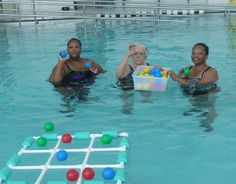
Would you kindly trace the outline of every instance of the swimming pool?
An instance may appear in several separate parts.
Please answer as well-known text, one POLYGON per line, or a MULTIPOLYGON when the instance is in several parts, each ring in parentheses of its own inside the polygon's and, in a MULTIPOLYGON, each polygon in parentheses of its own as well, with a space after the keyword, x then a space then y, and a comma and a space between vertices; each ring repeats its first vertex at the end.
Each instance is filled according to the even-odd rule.
POLYGON ((95 133, 105 130, 116 130, 128 132, 131 147, 129 151, 129 162, 127 166, 127 184, 157 183, 165 184, 182 183, 200 184, 205 183, 210 184, 235 183, 236 177, 235 173, 236 167, 235 114, 236 96, 235 75, 236 67, 235 63, 236 55, 236 17, 232 16, 230 21, 222 16, 207 16, 203 17, 181 18, 182 22, 160 22, 155 25, 151 22, 127 21, 101 21, 84 23, 75 21, 41 22, 37 25, 30 23, 23 23, 22 28, 14 24, 0 24, 0 73, 1 77, 0 86, 0 115, 1 119, 0 140, 1 145, 0 164, 1 168, 10 156, 18 151, 22 142, 29 136, 42 134, 44 121, 53 121, 58 133, 81 131, 88 131, 95 133), (123 91, 112 86, 116 83, 115 70, 123 57, 128 44, 134 42, 144 43, 149 49, 148 62, 162 65, 177 71, 181 67, 191 64, 191 46, 197 42, 204 42, 209 45, 210 51, 208 63, 218 69, 220 77, 219 84, 221 91, 217 93, 192 97, 183 95, 176 83, 170 80, 166 92, 153 92, 123 91), (69 91, 60 93, 51 84, 46 81, 56 61, 57 52, 66 48, 66 42, 72 37, 77 37, 81 39, 84 51, 83 56, 92 58, 104 67, 108 71, 100 76, 90 88, 86 87, 82 93, 78 93, 69 91))

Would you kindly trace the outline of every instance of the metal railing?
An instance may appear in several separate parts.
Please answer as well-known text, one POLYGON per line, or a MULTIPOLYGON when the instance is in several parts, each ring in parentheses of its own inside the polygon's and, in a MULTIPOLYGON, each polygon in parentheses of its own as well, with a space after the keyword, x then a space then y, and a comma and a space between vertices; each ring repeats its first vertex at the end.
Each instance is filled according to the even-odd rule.
POLYGON ((187 0, 185 4, 179 4, 161 3, 160 0, 156 0, 147 2, 143 2, 122 0, 79 0, 75 1, 57 0, 43 0, 45 1, 37 0, 10 0, 6 1, 2 0, 0 2, 0 21, 19 21, 21 24, 21 21, 30 21, 34 20, 36 23, 38 20, 59 19, 124 19, 156 21, 160 21, 160 18, 166 16, 180 16, 193 15, 197 12, 201 14, 200 12, 209 13, 214 13, 218 12, 223 13, 229 15, 233 12, 236 12, 236 6, 228 4, 222 5, 197 4, 193 4, 190 0, 187 0))

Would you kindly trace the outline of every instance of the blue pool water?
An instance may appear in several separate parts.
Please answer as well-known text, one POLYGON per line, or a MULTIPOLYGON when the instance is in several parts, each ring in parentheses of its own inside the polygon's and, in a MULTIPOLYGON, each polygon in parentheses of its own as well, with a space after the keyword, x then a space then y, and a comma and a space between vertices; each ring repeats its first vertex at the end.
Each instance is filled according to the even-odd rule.
POLYGON ((1 120, 0 137, 1 150, 0 157, 0 168, 8 160, 10 156, 18 151, 25 137, 44 134, 43 125, 48 120, 55 122, 55 132, 61 134, 66 132, 73 133, 77 131, 89 131, 93 133, 99 133, 105 130, 117 130, 129 133, 130 146, 129 153, 129 162, 127 166, 127 184, 155 183, 166 184, 180 183, 185 184, 220 184, 224 183, 235 184, 236 156, 235 116, 236 96, 235 74, 236 68, 236 17, 231 16, 231 21, 222 16, 206 16, 204 17, 181 18, 181 22, 160 22, 155 25, 151 22, 119 21, 103 21, 82 23, 77 21, 41 22, 37 25, 30 23, 23 23, 22 28, 15 24, 0 24, 0 116, 1 120), (220 78, 218 82, 221 92, 193 97, 183 95, 175 82, 169 80, 167 90, 163 92, 155 92, 123 91, 112 86, 116 83, 115 70, 124 56, 128 43, 139 42, 145 44, 149 50, 148 62, 166 66, 176 71, 183 66, 191 65, 191 46, 197 42, 205 42, 210 48, 208 64, 218 69, 220 78), (90 87, 85 87, 82 92, 70 91, 57 91, 47 80, 52 68, 57 63, 57 53, 66 48, 66 42, 73 36, 81 39, 84 51, 83 56, 92 58, 106 69, 106 73, 99 75, 95 83, 90 87))

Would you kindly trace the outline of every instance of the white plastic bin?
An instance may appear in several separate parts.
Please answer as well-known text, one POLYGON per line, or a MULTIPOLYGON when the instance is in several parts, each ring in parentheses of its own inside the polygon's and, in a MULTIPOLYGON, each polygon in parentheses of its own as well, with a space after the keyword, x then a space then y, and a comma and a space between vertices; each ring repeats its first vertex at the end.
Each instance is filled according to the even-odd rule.
MULTIPOLYGON (((139 73, 144 70, 144 68, 148 67, 148 68, 152 69, 154 67, 150 66, 140 65, 135 70, 132 76, 133 76, 134 85, 134 89, 137 90, 155 91, 165 91, 166 89, 169 78, 169 74, 167 78, 160 77, 148 76, 139 76, 139 73)), ((163 67, 162 68, 166 71, 170 70, 169 68, 163 67)))

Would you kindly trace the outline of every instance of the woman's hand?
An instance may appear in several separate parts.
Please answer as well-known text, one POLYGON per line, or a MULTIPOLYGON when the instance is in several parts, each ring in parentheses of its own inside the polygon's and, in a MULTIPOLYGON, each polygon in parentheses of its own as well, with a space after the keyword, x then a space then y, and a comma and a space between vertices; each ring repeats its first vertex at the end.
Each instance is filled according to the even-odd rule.
POLYGON ((129 57, 133 55, 135 51, 135 46, 136 48, 135 44, 130 44, 128 47, 126 54, 127 57, 129 57))
MULTIPOLYGON (((98 74, 99 71, 95 63, 93 62, 89 62, 89 66, 87 66, 88 69, 95 74, 98 74)), ((88 63, 88 62, 87 61, 87 63, 88 63)))
POLYGON ((99 73, 98 72, 98 69, 95 67, 90 67, 89 70, 95 74, 99 73))
POLYGON ((179 78, 174 71, 169 70, 168 72, 170 76, 173 80, 178 81, 179 78))
POLYGON ((58 58, 58 64, 63 64, 69 59, 66 57, 62 58, 59 53, 58 58))

